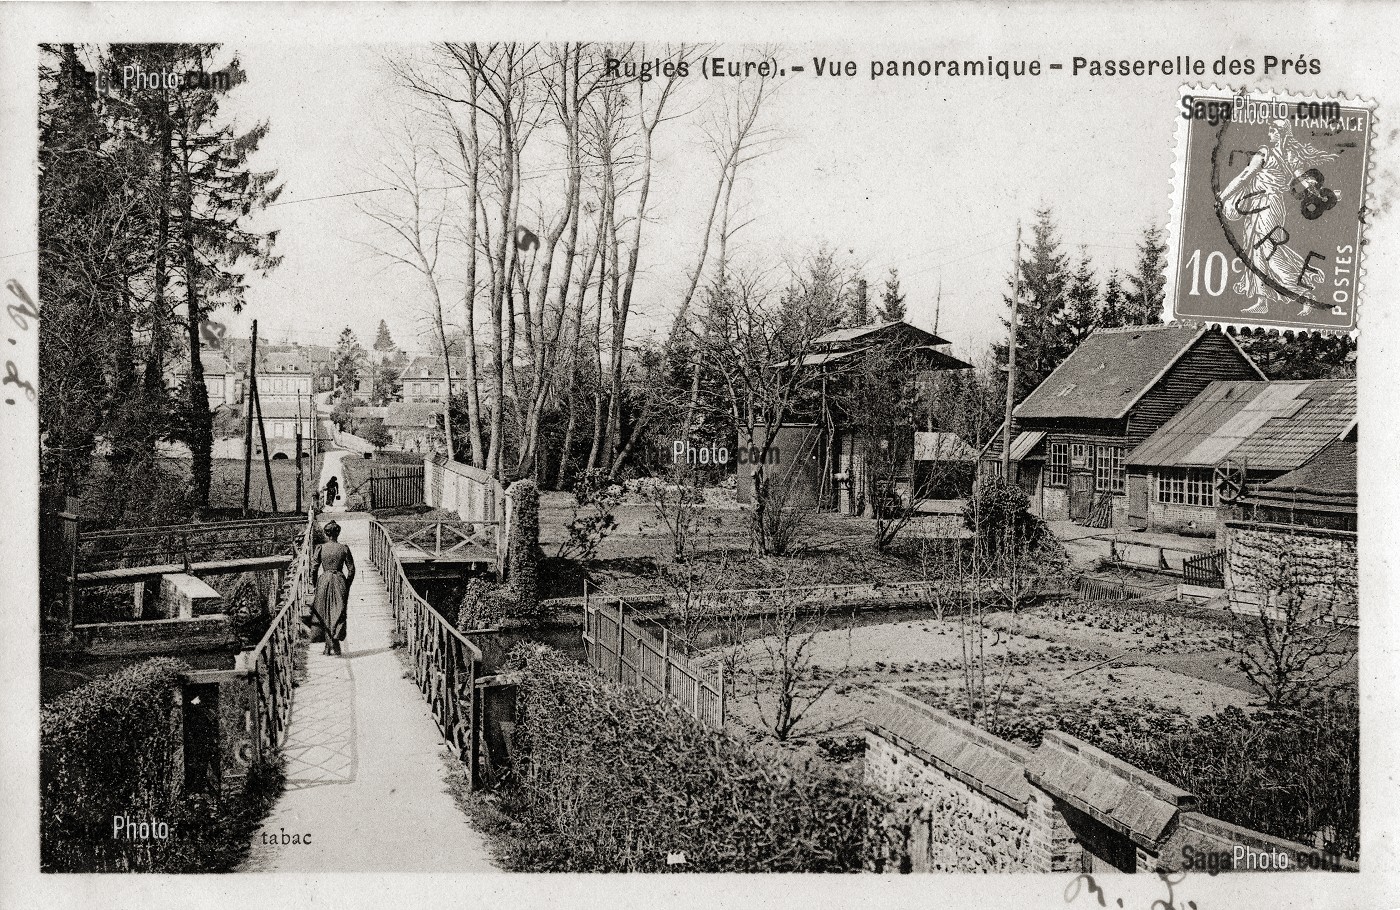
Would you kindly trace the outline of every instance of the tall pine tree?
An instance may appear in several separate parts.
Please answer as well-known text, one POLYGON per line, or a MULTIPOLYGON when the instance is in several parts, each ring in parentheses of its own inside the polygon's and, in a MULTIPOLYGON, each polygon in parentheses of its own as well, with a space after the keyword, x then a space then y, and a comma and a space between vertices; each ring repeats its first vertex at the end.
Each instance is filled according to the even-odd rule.
POLYGON ((903 320, 906 314, 906 308, 905 295, 900 292, 900 282, 897 268, 891 268, 885 282, 881 303, 878 308, 878 314, 881 322, 889 322, 903 320))
MULTIPOLYGON (((1020 401, 1040 384, 1073 349, 1075 340, 1069 325, 1067 306, 1071 275, 1068 268, 1068 256, 1062 252, 1050 209, 1037 211, 1029 249, 1018 264, 1021 276, 1017 326, 1017 370, 1015 400, 1020 401)), ((1003 368, 1007 361, 1007 344, 1002 342, 993 344, 994 358, 1003 368)), ((1008 314, 1012 303, 1009 293, 1004 299, 1008 314)), ((1014 287, 1015 274, 1007 276, 1008 287, 1014 287)), ((1009 328, 1009 318, 1002 318, 1003 325, 1009 328)), ((1003 371, 1002 390, 1005 382, 1003 371)))
POLYGON ((1143 232, 1142 240, 1138 244, 1138 255, 1133 272, 1128 274, 1125 307, 1125 325, 1153 325, 1162 321, 1166 272, 1166 247, 1163 230, 1155 225, 1149 225, 1143 232))
POLYGON ((1120 327, 1127 324, 1126 295, 1123 289, 1121 274, 1117 268, 1110 270, 1104 289, 1099 313, 1098 324, 1106 328, 1120 327))
POLYGON ((1067 328, 1075 346, 1085 339, 1099 322, 1099 288, 1086 247, 1081 246, 1078 266, 1072 277, 1068 290, 1067 328))

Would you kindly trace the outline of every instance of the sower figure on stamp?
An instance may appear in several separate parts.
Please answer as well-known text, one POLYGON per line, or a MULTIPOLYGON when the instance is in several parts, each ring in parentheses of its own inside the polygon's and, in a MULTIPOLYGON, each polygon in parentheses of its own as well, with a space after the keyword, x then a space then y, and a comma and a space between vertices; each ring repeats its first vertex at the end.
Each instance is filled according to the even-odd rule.
MULTIPOLYGON (((1338 154, 1321 150, 1295 138, 1291 122, 1276 119, 1269 128, 1269 142, 1253 154, 1247 167, 1222 191, 1219 198, 1225 218, 1232 222, 1243 221, 1243 251, 1250 261, 1234 287, 1237 292, 1256 300, 1242 312, 1250 314, 1268 314, 1270 301, 1301 300, 1303 316, 1311 310, 1312 290, 1322 271, 1308 264, 1302 255, 1287 245, 1288 234, 1285 224, 1290 197, 1310 198, 1320 191, 1322 178, 1315 165, 1336 159, 1338 154)), ((1312 219, 1325 212, 1303 209, 1302 217, 1312 219)), ((1327 189, 1330 204, 1335 205, 1336 195, 1327 189)))
POLYGON ((312 566, 315 589, 313 612, 320 625, 324 628, 326 641, 324 653, 340 655, 341 651, 340 642, 345 639, 347 624, 348 594, 356 572, 353 556, 348 546, 338 541, 340 526, 332 520, 322 528, 328 542, 318 546, 312 555, 312 566))

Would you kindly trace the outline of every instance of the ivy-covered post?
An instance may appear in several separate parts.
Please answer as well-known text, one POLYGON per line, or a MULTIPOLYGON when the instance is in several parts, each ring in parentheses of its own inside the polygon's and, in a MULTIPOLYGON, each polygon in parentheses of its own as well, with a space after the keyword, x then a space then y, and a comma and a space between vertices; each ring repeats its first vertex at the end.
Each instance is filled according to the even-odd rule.
POLYGON ((511 525, 507 551, 507 580, 518 618, 535 618, 539 611, 539 495, 537 485, 532 480, 521 480, 512 484, 506 494, 510 501, 511 525))

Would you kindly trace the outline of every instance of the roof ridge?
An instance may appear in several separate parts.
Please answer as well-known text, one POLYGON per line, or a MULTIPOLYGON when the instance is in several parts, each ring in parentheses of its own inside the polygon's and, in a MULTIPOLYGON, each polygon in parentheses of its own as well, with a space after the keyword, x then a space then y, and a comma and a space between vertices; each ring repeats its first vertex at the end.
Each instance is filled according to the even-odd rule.
POLYGON ((1113 327, 1096 327, 1091 334, 1105 334, 1150 331, 1158 331, 1168 329, 1181 329, 1194 330, 1200 327, 1198 323, 1174 322, 1172 323, 1162 323, 1143 325, 1132 325, 1113 327))

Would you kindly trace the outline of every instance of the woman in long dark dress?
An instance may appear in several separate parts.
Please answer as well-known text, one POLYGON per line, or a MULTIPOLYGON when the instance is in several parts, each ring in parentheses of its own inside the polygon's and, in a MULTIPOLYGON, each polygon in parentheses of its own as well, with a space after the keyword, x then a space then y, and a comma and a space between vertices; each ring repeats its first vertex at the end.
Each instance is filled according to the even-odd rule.
POLYGON ((353 556, 348 546, 339 542, 340 526, 332 520, 322 528, 328 541, 317 547, 312 556, 312 566, 315 591, 313 610, 326 635, 325 654, 341 654, 340 642, 346 637, 348 595, 356 570, 353 556))

